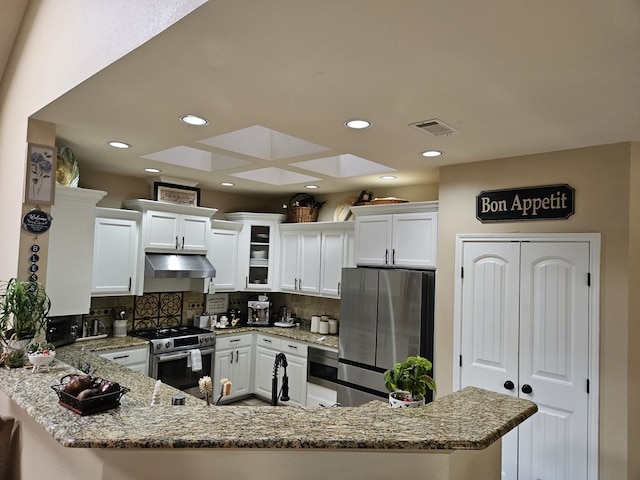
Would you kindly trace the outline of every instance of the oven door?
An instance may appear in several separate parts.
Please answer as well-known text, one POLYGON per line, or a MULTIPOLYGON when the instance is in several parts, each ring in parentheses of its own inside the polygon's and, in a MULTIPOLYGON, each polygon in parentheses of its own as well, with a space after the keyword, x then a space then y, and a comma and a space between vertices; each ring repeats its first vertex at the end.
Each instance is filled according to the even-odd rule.
POLYGON ((209 348, 207 349, 200 349, 202 360, 202 370, 193 372, 189 365, 191 354, 189 350, 163 354, 153 355, 151 372, 153 378, 161 380, 162 382, 198 398, 204 398, 204 394, 199 391, 199 379, 205 376, 213 376, 214 356, 215 348, 209 348))
POLYGON ((308 349, 308 360, 307 381, 330 389, 335 390, 337 386, 338 354, 335 352, 310 346, 308 349))

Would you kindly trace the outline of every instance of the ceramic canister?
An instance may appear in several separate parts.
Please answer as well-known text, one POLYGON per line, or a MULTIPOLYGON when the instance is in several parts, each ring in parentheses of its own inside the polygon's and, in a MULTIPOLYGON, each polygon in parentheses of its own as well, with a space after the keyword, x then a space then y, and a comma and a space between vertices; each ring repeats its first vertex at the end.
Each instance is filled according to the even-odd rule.
POLYGON ((338 330, 338 323, 336 319, 329 319, 328 322, 329 334, 337 334, 338 330))
POLYGON ((319 329, 319 333, 322 334, 328 334, 329 332, 329 322, 325 320, 320 320, 319 329))
POLYGON ((311 321, 311 332, 313 333, 317 333, 319 332, 319 328, 320 318, 319 316, 312 316, 311 321))

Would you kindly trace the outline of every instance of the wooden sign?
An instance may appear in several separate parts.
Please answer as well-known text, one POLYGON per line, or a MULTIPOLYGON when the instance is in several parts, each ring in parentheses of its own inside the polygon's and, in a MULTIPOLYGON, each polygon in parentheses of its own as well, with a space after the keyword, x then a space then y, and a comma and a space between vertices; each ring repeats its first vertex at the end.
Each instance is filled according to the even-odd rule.
POLYGON ((483 223, 509 221, 551 220, 566 219, 575 213, 575 191, 571 186, 564 184, 541 186, 499 190, 484 191, 476 196, 476 217, 483 223))

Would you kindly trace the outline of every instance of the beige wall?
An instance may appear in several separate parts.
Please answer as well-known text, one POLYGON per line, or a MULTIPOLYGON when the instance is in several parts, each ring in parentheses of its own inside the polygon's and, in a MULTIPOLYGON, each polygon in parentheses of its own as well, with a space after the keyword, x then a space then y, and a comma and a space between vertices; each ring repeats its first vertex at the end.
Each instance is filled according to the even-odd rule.
POLYGON ((21 217, 25 168, 28 117, 81 82, 143 43, 203 3, 205 0, 141 0, 134 2, 123 0, 87 2, 83 0, 31 0, 28 5, 20 31, 0 85, 0 216, 0 280, 16 276, 18 268, 21 217))
POLYGON ((630 208, 630 200, 639 198, 638 186, 630 191, 630 175, 638 177, 637 144, 619 144, 446 167, 441 169, 439 191, 440 210, 439 223, 436 339, 435 363, 439 366, 436 375, 440 394, 452 389, 453 307, 455 236, 460 233, 553 232, 600 232, 602 236, 601 264, 600 359, 600 479, 640 478, 640 469, 630 463, 627 477, 627 462, 638 451, 637 414, 631 412, 636 406, 630 389, 638 380, 638 367, 630 368, 630 353, 638 350, 640 343, 637 326, 630 325, 631 306, 638 312, 637 299, 630 303, 630 272, 638 267, 637 255, 630 255, 630 239, 637 239, 637 206, 630 208), (482 190, 553 184, 566 183, 575 188, 576 212, 569 220, 482 224, 475 218, 475 197, 482 190), (630 214, 636 218, 635 222, 629 222, 630 214), (635 153, 633 163, 631 159, 632 146, 635 153), (628 425, 633 419, 635 426, 628 425))

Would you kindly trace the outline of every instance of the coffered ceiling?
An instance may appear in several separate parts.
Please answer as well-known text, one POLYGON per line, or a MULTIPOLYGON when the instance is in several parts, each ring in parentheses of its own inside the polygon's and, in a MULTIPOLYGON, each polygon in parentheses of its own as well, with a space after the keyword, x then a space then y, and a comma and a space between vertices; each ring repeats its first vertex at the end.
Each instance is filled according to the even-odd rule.
POLYGON ((527 2, 520 1, 332 0, 318 2, 292 0, 239 1, 211 0, 175 25, 36 113, 35 118, 57 123, 58 141, 73 148, 81 168, 144 177, 143 167, 156 167, 166 176, 192 180, 205 189, 222 189, 220 182, 234 182, 234 192, 265 194, 297 192, 310 183, 318 186, 317 194, 437 182, 439 166, 640 139, 640 3, 636 0, 589 2, 578 0, 527 2), (410 125, 437 118, 455 131, 451 135, 434 136, 410 125), (197 127, 180 123, 179 116, 189 113, 207 117, 209 125, 197 127), (352 118, 366 118, 373 126, 363 130, 349 130, 343 123, 352 118), (133 145, 129 150, 118 150, 106 145, 112 139, 133 145), (419 153, 432 149, 444 152, 439 158, 425 158, 419 153), (380 180, 383 175, 396 176, 395 180, 380 180))

